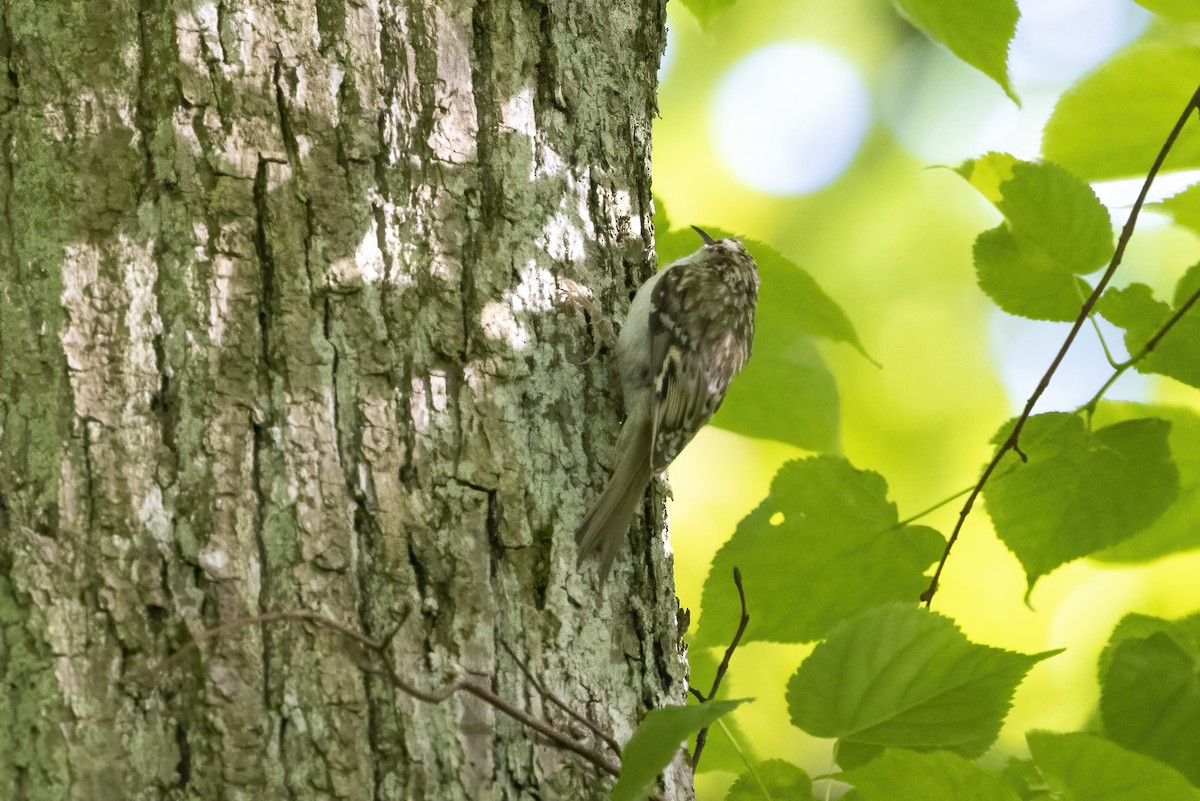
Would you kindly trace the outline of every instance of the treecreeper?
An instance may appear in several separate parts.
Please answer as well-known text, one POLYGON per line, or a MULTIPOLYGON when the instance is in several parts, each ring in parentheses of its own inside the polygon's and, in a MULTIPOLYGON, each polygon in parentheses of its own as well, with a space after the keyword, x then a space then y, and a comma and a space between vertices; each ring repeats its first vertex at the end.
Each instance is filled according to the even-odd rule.
POLYGON ((756 261, 740 242, 730 238, 717 240, 693 225, 704 241, 701 249, 662 268, 638 289, 619 335, 616 349, 626 416, 617 444, 614 471, 601 494, 575 532, 581 561, 592 552, 599 556, 601 582, 605 581, 652 475, 664 470, 719 408, 733 379, 751 357, 759 279, 756 261))

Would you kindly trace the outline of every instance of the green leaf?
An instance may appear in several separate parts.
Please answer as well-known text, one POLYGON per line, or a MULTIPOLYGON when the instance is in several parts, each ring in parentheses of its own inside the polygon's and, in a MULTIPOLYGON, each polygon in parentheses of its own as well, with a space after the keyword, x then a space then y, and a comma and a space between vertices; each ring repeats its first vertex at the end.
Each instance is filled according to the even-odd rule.
POLYGON ((1176 223, 1200 234, 1200 182, 1190 186, 1178 193, 1156 204, 1149 204, 1148 208, 1164 211, 1171 216, 1176 223))
POLYGON ((715 556, 702 594, 702 614, 695 641, 698 646, 724 645, 736 628, 741 606, 728 578, 736 565, 741 571, 752 620, 745 634, 744 641, 805 642, 819 639, 839 622, 861 610, 894 600, 916 600, 929 583, 924 573, 943 551, 944 539, 936 531, 919 525, 896 528, 898 517, 895 505, 887 500, 887 483, 876 473, 858 470, 840 457, 823 456, 786 463, 775 476, 768 498, 740 522, 733 536, 715 556))
MULTIPOLYGON (((1168 320, 1200 287, 1200 264, 1192 266, 1178 282, 1173 305, 1155 300, 1150 288, 1144 284, 1135 283, 1121 289, 1110 289, 1103 294, 1096 308, 1104 318, 1125 330, 1125 344, 1131 354, 1137 355, 1152 337, 1156 335, 1168 320)), ((1194 303, 1158 342, 1153 351, 1134 365, 1138 372, 1165 375, 1200 389, 1200 349, 1195 345, 1200 339, 1200 303, 1194 303)))
POLYGON ((1056 652, 1027 655, 971 643, 950 619, 915 606, 892 604, 875 608, 839 625, 807 658, 789 682, 787 700, 794 725, 817 737, 838 737, 846 741, 919 750, 948 750, 970 758, 982 754, 997 737, 1017 685, 1032 666, 1056 652))
POLYGON ((707 27, 715 19, 734 5, 737 0, 682 0, 683 5, 693 14, 703 27, 707 27))
POLYGON ((1005 311, 1032 319, 1074 320, 1091 287, 1076 277, 1093 271, 1107 263, 1113 253, 1113 234, 1109 214, 1089 186, 1055 164, 1022 162, 1005 153, 991 153, 963 164, 956 170, 1006 217, 1006 223, 979 236, 974 247, 974 260, 981 288, 1005 311))
POLYGON ((1131 403, 1102 403, 1098 407, 1092 423, 1098 426, 1135 418, 1154 417, 1167 420, 1171 425, 1168 441, 1172 457, 1178 469, 1180 486, 1178 497, 1160 517, 1141 531, 1123 542, 1094 554, 1090 558, 1117 563, 1136 563, 1149 561, 1174 553, 1200 548, 1200 469, 1200 415, 1187 408, 1131 403))
MULTIPOLYGON (((1145 175, 1196 89, 1196 76, 1200 74, 1200 46, 1170 43, 1136 47, 1113 58, 1063 94, 1044 129, 1042 155, 1089 181, 1145 175)), ((1200 167, 1200 136, 1189 126, 1178 139, 1167 161, 1168 170, 1200 167)))
POLYGON ((995 151, 991 151, 977 158, 966 160, 954 170, 990 202, 995 205, 1001 202, 1004 196, 1002 186, 1014 179, 1014 166, 1022 162, 1011 154, 995 151))
POLYGON ((804 771, 787 761, 776 759, 756 764, 752 770, 742 774, 733 785, 726 796, 725 801, 766 801, 771 798, 780 801, 816 801, 812 791, 810 778, 804 771))
POLYGON ((620 775, 612 790, 611 801, 638 801, 647 797, 659 775, 671 762, 680 749, 683 742, 696 732, 708 726, 747 699, 726 701, 714 701, 694 706, 669 707, 652 710, 645 716, 622 751, 620 775))
MULTIPOLYGON (((743 242, 756 259, 762 281, 756 316, 756 329, 752 360, 734 382, 711 424, 747 436, 776 440, 810 450, 834 453, 839 450, 839 401, 835 380, 816 349, 812 336, 850 345, 869 359, 854 328, 842 310, 807 273, 766 244, 743 238, 743 242)), ((661 263, 668 263, 694 252, 702 243, 692 229, 669 230, 670 223, 661 203, 656 203, 656 245, 661 263)), ((732 236, 718 227, 703 226, 714 239, 732 236)))
POLYGON ((1103 679, 1108 673, 1116 648, 1128 640, 1148 638, 1155 634, 1166 633, 1196 661, 1200 662, 1200 613, 1176 620, 1167 620, 1160 618, 1131 612, 1120 620, 1114 630, 1099 659, 1099 676, 1103 679))
POLYGON ((1199 665, 1195 656, 1196 640, 1190 637, 1187 650, 1166 631, 1160 631, 1143 638, 1126 637, 1110 652, 1107 670, 1102 676, 1100 709, 1105 732, 1112 741, 1126 748, 1159 760, 1179 770, 1195 785, 1200 785, 1200 683, 1199 665))
POLYGON ((1050 786, 1072 801, 1191 801, 1200 801, 1200 792, 1176 771, 1152 759, 1133 753, 1097 736, 1081 733, 1029 732, 1027 739, 1034 760, 1050 786))
POLYGON ((958 755, 942 751, 923 753, 897 749, 889 749, 867 765, 841 773, 835 777, 856 786, 861 801, 930 801, 934 799, 969 799, 973 801, 1019 801, 1018 796, 998 779, 958 755))
MULTIPOLYGON (((795 330, 817 337, 850 345, 867 359, 872 360, 864 348, 853 325, 840 306, 824 292, 810 274, 768 245, 751 239, 740 238, 744 245, 754 256, 758 264, 762 283, 760 291, 758 313, 773 318, 790 318, 795 330)), ((721 236, 730 236, 722 231, 721 236)))
POLYGON ((1109 214, 1090 186, 1056 164, 1020 161, 1007 154, 991 153, 960 166, 959 170, 977 189, 983 176, 990 170, 996 172, 998 198, 989 198, 1006 219, 1014 236, 1043 251, 1046 259, 1065 273, 1086 274, 1104 265, 1113 253, 1113 233, 1109 214))
POLYGON ((834 760, 837 765, 845 770, 850 770, 867 764, 881 755, 886 749, 882 746, 843 740, 836 740, 834 750, 834 760))
POLYGON ((1141 6, 1161 16, 1182 21, 1200 21, 1200 5, 1193 0, 1134 0, 1141 6))
POLYGON ((1016 238, 1005 225, 980 233, 974 245, 973 253, 979 287, 1003 310, 1012 314, 1035 320, 1072 321, 1078 316, 1083 300, 1093 291, 1089 284, 1050 261, 1043 251, 1016 238))
POLYGON ((1014 102, 1020 103, 1008 73, 1008 49, 1016 29, 1019 13, 1015 0, 975 0, 969 4, 958 0, 893 0, 901 13, 916 27, 932 39, 944 45, 962 60, 979 70, 996 82, 1014 102))
MULTIPOLYGON (((998 536, 1020 561, 1026 573, 1030 593, 1037 579, 1059 566, 1125 540, 1148 526, 1165 511, 1178 494, 1179 476, 1167 444, 1170 423, 1152 418, 1126 421, 1089 433, 1079 415, 1051 413, 1032 416, 1022 431, 1020 446, 1029 459, 1026 464, 1012 451, 1005 456, 983 494, 998 536)), ((999 444, 1012 428, 1009 422, 993 440, 999 444)))
POLYGON ((1044 784, 1044 779, 1031 760, 1018 759, 1014 757, 1009 759, 1001 776, 1002 780, 1024 801, 1049 801, 1051 796, 1044 784))

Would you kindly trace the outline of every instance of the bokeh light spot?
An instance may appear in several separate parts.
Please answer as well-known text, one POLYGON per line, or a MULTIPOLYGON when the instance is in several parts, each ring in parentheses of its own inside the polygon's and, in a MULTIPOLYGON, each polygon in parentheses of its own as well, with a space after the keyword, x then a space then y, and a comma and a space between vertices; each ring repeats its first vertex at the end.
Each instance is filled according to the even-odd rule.
POLYGON ((1152 16, 1149 12, 1125 0, 1020 0, 1019 5, 1021 17, 1010 51, 1010 67, 1019 91, 1046 84, 1058 89, 1075 80, 1134 39, 1146 28, 1152 16))
POLYGON ((835 180, 849 166, 860 147, 870 120, 870 98, 859 72, 842 56, 826 46, 806 43, 783 43, 766 46, 741 59, 722 78, 711 106, 710 131, 721 161, 743 182, 763 192, 778 195, 794 195, 815 191, 835 180))
MULTIPOLYGON (((989 336, 993 353, 1013 411, 1021 409, 1054 357, 1072 324, 1064 322, 1036 321, 1013 316, 998 310, 991 317, 989 336)), ((1080 332, 1038 405, 1037 412, 1073 411, 1088 401, 1112 374, 1114 368, 1108 362, 1096 333, 1090 325, 1080 332)), ((1150 395, 1150 379, 1130 370, 1105 395, 1105 399, 1146 402, 1150 395)), ((1096 320, 1115 359, 1122 360, 1128 357, 1120 330, 1098 316, 1096 320)))

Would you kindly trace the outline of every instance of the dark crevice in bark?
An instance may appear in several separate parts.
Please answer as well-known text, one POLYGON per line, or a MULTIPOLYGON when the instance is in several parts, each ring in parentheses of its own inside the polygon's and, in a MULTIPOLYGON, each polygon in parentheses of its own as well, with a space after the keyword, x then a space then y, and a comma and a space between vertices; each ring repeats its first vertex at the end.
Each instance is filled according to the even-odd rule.
MULTIPOLYGON (((267 546, 265 529, 269 495, 269 488, 265 487, 262 465, 263 451, 267 446, 262 425, 252 421, 252 449, 251 482, 255 498, 254 521, 255 541, 258 549, 259 571, 258 613, 263 615, 269 612, 268 593, 270 574, 270 558, 267 546)), ((262 696, 263 708, 269 713, 274 711, 271 696, 272 661, 271 656, 271 628, 263 625, 260 632, 262 680, 262 696)))
MULTIPOLYGON (((488 540, 492 543, 493 557, 497 564, 502 556, 504 549, 499 530, 503 512, 498 491, 494 489, 486 490, 488 503, 487 510, 487 530, 488 540)), ((494 577, 496 564, 492 571, 494 577)))
MULTIPOLYGON (((0 201, 3 207, 4 233, 7 249, 7 260, 14 279, 19 282, 22 278, 22 260, 19 256, 16 240, 13 212, 15 170, 14 169, 13 123, 20 100, 20 86, 19 77, 13 62, 12 34, 7 15, 0 15, 0 58, 5 62, 8 90, 0 100, 0 119, 7 118, 0 128, 4 135, 0 139, 0 146, 6 191, 0 201)), ((0 353, 4 352, 2 339, 0 341, 0 353)))
MULTIPOLYGON (((285 715, 280 715, 278 727, 278 737, 280 757, 286 766, 288 759, 288 750, 287 741, 290 729, 289 722, 289 718, 285 715)), ((290 771, 285 771, 285 775, 283 781, 283 787, 286 797, 294 801, 297 797, 294 785, 289 775, 290 771)))
POLYGON ((267 233, 268 203, 268 160, 259 158, 253 185, 253 198, 255 210, 255 227, 254 240, 257 258, 260 269, 260 293, 258 313, 261 342, 261 354, 264 366, 269 374, 273 367, 271 339, 276 288, 275 283, 274 264, 267 233))
POLYGON ((495 28, 492 0, 479 0, 474 6, 472 14, 472 45, 473 53, 471 86, 476 114, 476 146, 477 150, 479 207, 479 219, 486 221, 503 221, 504 197, 502 179, 492 171, 497 162, 498 117, 493 80, 496 67, 493 38, 495 28))
MULTIPOLYGON (((389 768, 399 771, 401 762, 392 763, 384 757, 395 755, 395 739, 383 737, 385 710, 395 708, 395 691, 391 684, 364 665, 362 672, 364 695, 367 700, 367 741, 374 757, 371 761, 372 785, 371 798, 375 801, 384 801, 385 783, 389 768)), ((372 604, 384 604, 380 593, 390 591, 371 566, 377 550, 380 533, 373 518, 367 512, 361 496, 354 509, 354 529, 358 544, 359 560, 356 571, 358 598, 357 616, 362 630, 367 636, 376 639, 380 637, 379 627, 373 624, 372 604)))
MULTIPOLYGON (((149 192, 156 199, 161 189, 155 177, 152 146, 156 125, 156 116, 164 106, 163 100, 155 90, 166 77, 158 72, 163 68, 154 52, 154 37, 159 31, 160 19, 156 18, 156 5, 154 0, 139 0, 137 12, 139 57, 134 122, 140 133, 140 148, 143 159, 143 174, 135 192, 136 203, 140 204, 149 192)), ((155 368, 160 380, 159 388, 151 397, 150 409, 157 417, 163 443, 173 460, 177 457, 176 426, 169 366, 165 348, 165 334, 161 331, 152 337, 152 346, 155 358, 155 368)), ((165 293, 164 286, 168 279, 163 270, 164 241, 161 231, 152 240, 152 260, 156 266, 153 292, 160 315, 165 293)), ((171 473, 175 473, 177 465, 173 463, 171 473)), ((164 579, 164 591, 168 587, 164 579)))
MULTIPOLYGON (((282 61, 282 54, 277 52, 277 58, 273 67, 273 83, 275 90, 275 100, 282 141, 292 173, 291 187, 296 194, 302 198, 305 211, 303 244, 305 272, 310 293, 317 297, 324 291, 321 282, 314 281, 312 258, 312 246, 316 224, 313 205, 305 186, 305 166, 299 154, 299 145, 288 104, 289 92, 294 94, 298 78, 294 68, 284 68, 282 61)), ((325 337, 332 349, 334 344, 328 340, 328 298, 326 297, 326 324, 325 337)), ((336 403, 336 380, 334 386, 336 403)), ((335 370, 336 368, 336 347, 335 349, 335 370)))
POLYGON ((175 737, 176 745, 179 755, 179 760, 176 766, 177 782, 177 787, 184 788, 189 784, 191 777, 191 749, 189 744, 187 730, 181 721, 176 721, 175 730, 175 737))
POLYGON ((157 603, 150 603, 145 606, 145 614, 149 631, 155 640, 160 640, 165 631, 168 614, 167 608, 157 603))
POLYGON ((553 542, 553 532, 550 528, 539 534, 535 533, 532 548, 533 557, 531 565, 533 598, 535 606, 539 611, 545 609, 548 599, 548 593, 552 583, 552 576, 554 569, 554 563, 552 558, 553 542))
POLYGON ((145 192, 154 185, 154 171, 151 145, 155 125, 154 114, 149 96, 149 84, 152 80, 152 56, 150 52, 150 35, 147 18, 152 12, 153 0, 139 0, 137 9, 138 33, 138 58, 137 95, 134 112, 134 123, 140 133, 140 147, 143 163, 143 173, 141 182, 135 189, 135 204, 140 203, 145 192))
MULTIPOLYGON (((78 418, 81 440, 83 460, 86 512, 87 530, 90 535, 96 536, 96 506, 95 473, 92 455, 92 446, 90 425, 94 420, 87 416, 78 418)), ((94 549, 87 547, 85 551, 85 558, 90 561, 94 555, 94 549)), ((93 576, 97 575, 93 569, 89 569, 88 575, 93 576)), ((67 386, 71 386, 68 377, 67 386)))
MULTIPOLYGON (((650 262, 653 268, 654 264, 649 255, 654 245, 654 237, 653 220, 654 214, 652 192, 650 179, 639 173, 635 180, 635 184, 637 200, 637 212, 642 220, 641 235, 647 255, 645 261, 650 262)), ((636 144, 632 139, 632 130, 631 133, 631 144, 636 144)))
MULTIPOLYGON (((421 2, 406 3, 409 10, 407 25, 412 40, 398 50, 401 63, 411 54, 415 75, 411 76, 419 96, 414 124, 411 128, 405 126, 402 133, 407 135, 399 151, 423 164, 433 163, 429 142, 435 126, 435 115, 438 110, 438 105, 435 87, 439 79, 437 62, 438 42, 436 31, 431 31, 425 16, 427 10, 421 2)), ((411 192, 417 184, 409 169, 403 169, 403 173, 410 179, 407 189, 411 192)), ((412 102, 402 102, 403 112, 413 112, 412 102)), ((410 196, 410 202, 421 202, 410 196)))
POLYGON ((11 100, 5 98, 6 102, 4 108, 0 109, 0 112, 9 112, 19 104, 19 77, 13 63, 13 37, 7 14, 0 15, 0 57, 5 61, 7 78, 11 88, 11 100))
POLYGON ((407 545, 407 553, 411 568, 412 568, 416 585, 416 593, 419 599, 424 599, 427 587, 427 578, 425 568, 410 539, 407 545))
POLYGON ((232 66, 228 56, 228 49, 225 43, 225 32, 228 28, 227 23, 227 9, 225 0, 218 0, 215 11, 216 15, 218 40, 221 45, 220 62, 227 66, 232 66))
MULTIPOLYGON (((657 673, 657 680, 662 688, 670 688, 673 682, 668 663, 669 656, 665 651, 663 645, 663 639, 660 637, 655 637, 652 642, 654 666, 657 673)), ((650 705, 652 706, 657 702, 651 701, 650 705)))
MULTIPOLYGON (((207 68, 207 75, 212 93, 214 107, 226 133, 230 132, 233 120, 226 116, 224 96, 229 87, 220 64, 229 65, 220 34, 224 20, 224 2, 217 4, 218 36, 218 44, 222 44, 220 54, 215 54, 210 50, 208 38, 204 36, 198 36, 198 42, 204 64, 207 68)), ((203 152, 208 153, 214 152, 215 148, 211 150, 207 148, 203 152)), ((198 121, 203 115, 197 115, 198 121)))
POLYGON ((462 327, 463 363, 473 355, 473 339, 476 332, 475 313, 483 304, 476 296, 477 288, 476 273, 486 261, 483 255, 489 235, 488 222, 503 223, 503 180, 493 172, 497 150, 497 111, 492 91, 492 77, 495 66, 492 38, 495 26, 491 0, 478 0, 472 10, 472 32, 471 87, 476 114, 476 155, 475 185, 468 184, 462 198, 468 207, 475 206, 477 210, 467 208, 468 232, 463 250, 460 322, 462 327))
MULTIPOLYGON (((312 253, 312 248, 316 227, 316 222, 312 200, 306 196, 303 201, 305 213, 304 217, 305 227, 303 240, 304 264, 306 277, 310 294, 315 299, 324 295, 326 308, 329 301, 328 290, 323 279, 314 281, 312 253)), ((303 170, 297 159, 290 157, 292 161, 295 176, 302 181, 303 177, 303 170)), ((327 329, 324 336, 330 347, 336 351, 334 344, 329 339, 327 329)))
MULTIPOLYGON (((341 399, 340 352, 332 337, 332 326, 333 310, 331 298, 327 293, 323 300, 322 319, 322 333, 331 350, 330 365, 331 397, 333 424, 333 431, 339 459, 348 493, 356 499, 356 503, 361 504, 355 478, 359 464, 351 444, 358 439, 358 427, 353 425, 353 430, 343 430, 344 423, 341 399)), ((306 260, 309 252, 306 241, 306 260)))
POLYGON ((280 125, 282 142, 290 162, 299 175, 300 165, 297 142, 287 106, 287 96, 283 82, 286 77, 288 84, 288 90, 294 92, 297 78, 294 69, 289 68, 285 71, 282 60, 282 55, 277 49, 276 60, 273 65, 273 84, 275 91, 275 102, 280 125))
POLYGON ((550 3, 545 0, 534 0, 537 16, 538 40, 542 46, 538 50, 535 68, 536 101, 534 106, 536 127, 540 130, 546 127, 544 117, 545 109, 552 108, 565 113, 570 120, 570 109, 562 93, 557 77, 560 71, 553 33, 554 23, 550 3))
MULTIPOLYGON (((150 409, 158 416, 164 446, 175 458, 177 451, 174 409, 171 401, 172 387, 169 374, 170 370, 165 350, 164 334, 155 334, 151 342, 155 358, 155 368, 160 378, 159 387, 152 395, 150 401, 150 409)), ((154 257, 160 268, 157 272, 154 292, 157 299, 162 297, 161 285, 163 281, 159 248, 156 244, 154 257)))

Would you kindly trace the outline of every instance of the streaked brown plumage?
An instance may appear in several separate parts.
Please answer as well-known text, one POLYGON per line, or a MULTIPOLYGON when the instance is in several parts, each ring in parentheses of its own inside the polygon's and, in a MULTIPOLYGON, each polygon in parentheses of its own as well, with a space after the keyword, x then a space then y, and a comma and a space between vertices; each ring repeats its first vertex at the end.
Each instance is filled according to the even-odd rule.
POLYGON ((667 467, 720 406, 730 382, 750 358, 759 278, 754 259, 739 242, 731 239, 714 240, 697 228, 705 243, 698 251, 663 268, 646 282, 636 294, 618 340, 617 355, 627 416, 617 444, 617 460, 612 477, 576 532, 581 558, 594 551, 599 554, 602 581, 607 576, 651 476, 667 467))

